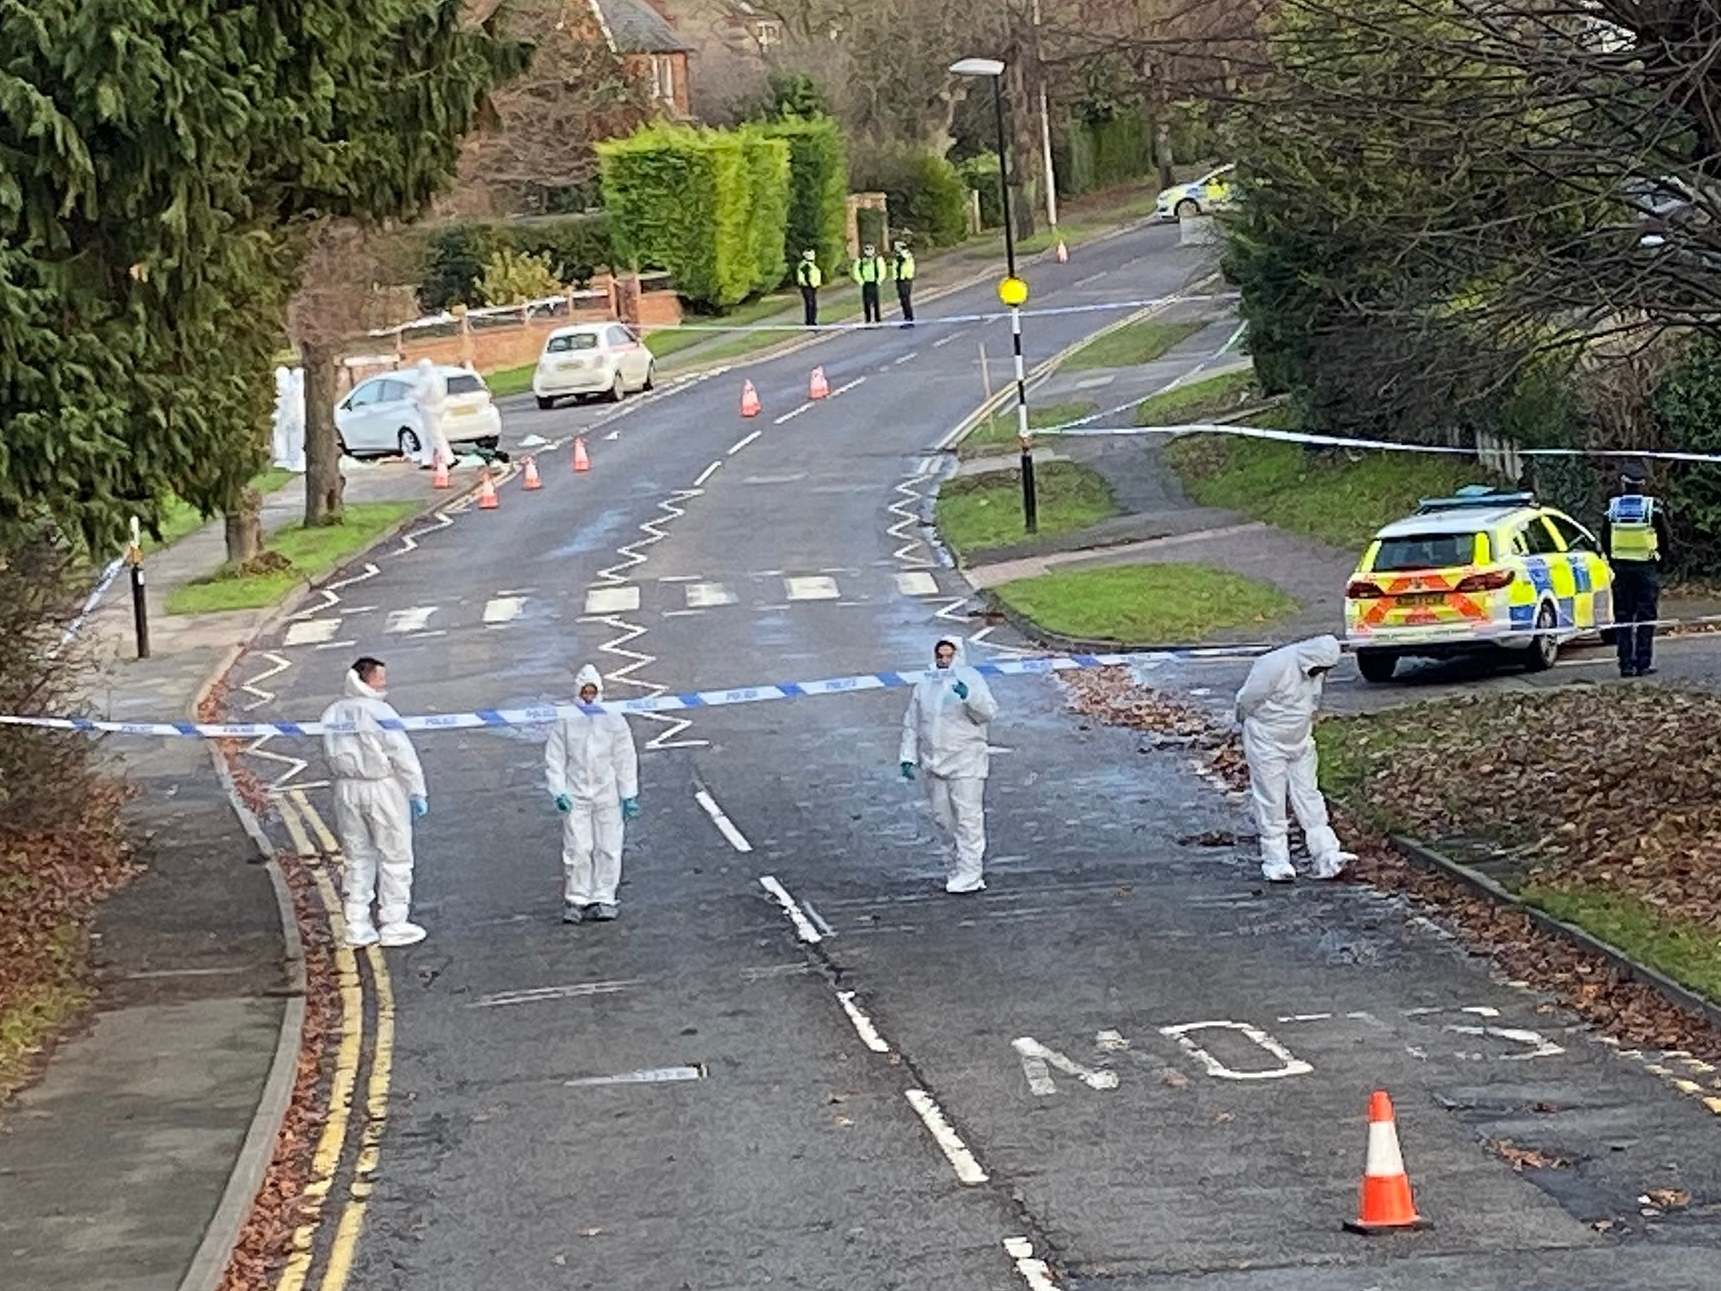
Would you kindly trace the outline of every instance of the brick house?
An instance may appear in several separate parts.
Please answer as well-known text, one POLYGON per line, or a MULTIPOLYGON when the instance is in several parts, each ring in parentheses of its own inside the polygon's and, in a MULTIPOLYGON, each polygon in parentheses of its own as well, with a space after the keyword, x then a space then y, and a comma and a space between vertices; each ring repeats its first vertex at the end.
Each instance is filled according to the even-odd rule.
POLYGON ((691 119, 692 91, 689 64, 690 48, 663 14, 644 0, 587 0, 608 46, 648 87, 653 104, 666 114, 680 120, 691 119))
POLYGON ((725 123, 736 119, 746 104, 764 93, 774 57, 782 50, 786 37, 782 21, 746 0, 652 0, 658 9, 670 20, 690 48, 696 78, 690 100, 695 116, 708 123, 725 123))

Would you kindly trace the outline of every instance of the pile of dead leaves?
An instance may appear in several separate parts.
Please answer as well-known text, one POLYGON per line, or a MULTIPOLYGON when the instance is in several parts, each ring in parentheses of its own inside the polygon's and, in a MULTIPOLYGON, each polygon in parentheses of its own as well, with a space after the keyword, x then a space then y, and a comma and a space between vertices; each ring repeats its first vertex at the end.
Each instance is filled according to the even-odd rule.
POLYGON ((1533 879, 1559 885, 1595 883, 1626 892, 1687 919, 1721 929, 1721 794, 1714 779, 1721 766, 1721 699, 1648 687, 1632 690, 1588 688, 1545 696, 1491 694, 1344 722, 1343 741, 1367 767, 1352 800, 1422 839, 1481 838, 1527 866, 1533 879))
POLYGON ((1142 731, 1161 744, 1190 748, 1202 756, 1206 766, 1234 790, 1248 786, 1248 772, 1239 741, 1200 706, 1139 684, 1128 668, 1116 667, 1069 673, 1062 676, 1071 705, 1077 712, 1105 723, 1142 731))
POLYGON ((8 1041, 0 1047, 0 1101, 44 1061, 55 1033, 89 996, 87 949, 89 925, 100 902, 137 872, 118 821, 125 790, 112 783, 93 782, 82 785, 79 802, 52 831, 0 829, 0 1017, 8 1041))

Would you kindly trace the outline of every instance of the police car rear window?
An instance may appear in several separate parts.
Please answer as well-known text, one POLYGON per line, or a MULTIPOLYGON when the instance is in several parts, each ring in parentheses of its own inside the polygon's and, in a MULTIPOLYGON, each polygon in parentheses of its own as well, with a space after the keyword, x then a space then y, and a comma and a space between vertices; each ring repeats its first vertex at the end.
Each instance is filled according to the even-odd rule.
POLYGON ((1374 571, 1403 571, 1448 568, 1473 564, 1476 536, 1471 533, 1443 533, 1383 539, 1373 565, 1374 571))

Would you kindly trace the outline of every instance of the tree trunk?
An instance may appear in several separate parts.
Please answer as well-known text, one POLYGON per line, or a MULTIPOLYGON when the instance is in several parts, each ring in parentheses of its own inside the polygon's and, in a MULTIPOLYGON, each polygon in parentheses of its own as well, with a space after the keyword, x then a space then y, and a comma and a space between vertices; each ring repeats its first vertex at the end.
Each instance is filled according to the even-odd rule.
POLYGON ((1162 190, 1171 187, 1175 181, 1173 171, 1175 162, 1171 131, 1171 107, 1169 86, 1166 76, 1156 76, 1154 132, 1155 153, 1159 174, 1159 182, 1162 190))
POLYGON ((301 341, 301 354, 305 371, 306 455, 306 494, 305 527, 339 524, 342 520, 344 480, 339 470, 340 448, 332 411, 336 400, 336 354, 333 348, 321 342, 301 341))
POLYGON ((261 496, 257 489, 247 486, 240 488, 224 510, 224 527, 227 562, 236 567, 245 565, 257 557, 262 547, 261 496))
POLYGON ((1039 188, 1035 178, 1042 162, 1038 133, 1037 92, 1023 60, 1019 58, 1012 61, 1007 72, 1007 119, 1011 177, 1011 197, 1017 240, 1025 240, 1033 236, 1037 227, 1037 203, 1039 188))

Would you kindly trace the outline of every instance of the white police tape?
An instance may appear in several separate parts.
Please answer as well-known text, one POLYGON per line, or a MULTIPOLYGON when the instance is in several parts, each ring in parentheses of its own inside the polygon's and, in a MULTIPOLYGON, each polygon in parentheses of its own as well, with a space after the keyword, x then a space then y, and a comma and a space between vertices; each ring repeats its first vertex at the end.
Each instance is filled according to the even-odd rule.
MULTIPOLYGON (((1157 426, 1097 427, 1086 424, 1091 418, 1034 430, 1032 435, 1070 438, 1211 435, 1223 435, 1319 446, 1425 454, 1477 456, 1477 448, 1442 445, 1430 445, 1345 437, 1224 423, 1197 423, 1157 426)), ((1721 454, 1624 449, 1536 448, 1513 446, 1511 450, 1521 457, 1589 457, 1672 461, 1690 463, 1721 464, 1721 454)))
MULTIPOLYGON (((693 692, 585 705, 575 703, 406 717, 382 722, 382 728, 409 732, 540 726, 576 712, 636 714, 673 712, 908 687, 936 674, 936 670, 921 669, 693 692)), ((357 730, 353 723, 289 722, 201 723, 189 722, 123 722, 71 717, 0 715, 0 725, 89 733, 217 739, 252 739, 269 736, 310 737, 357 730)), ((1162 661, 1173 658, 1252 658, 1276 648, 1273 644, 1244 644, 1099 654, 1081 653, 966 665, 986 677, 1004 677, 1045 674, 1162 661)))
MULTIPOLYGON (((707 323, 641 324, 637 331, 675 331, 727 333, 774 332, 801 333, 818 332, 835 333, 869 331, 900 327, 899 321, 895 319, 880 323, 834 323, 826 324, 780 323, 733 324, 707 323)), ((1132 311, 1171 304, 1225 302, 1239 300, 1239 292, 1205 294, 1176 294, 1158 297, 1021 310, 1024 320, 1091 313, 1132 311)), ((960 325, 1009 319, 1011 312, 1002 310, 953 315, 919 315, 915 326, 960 325)))

